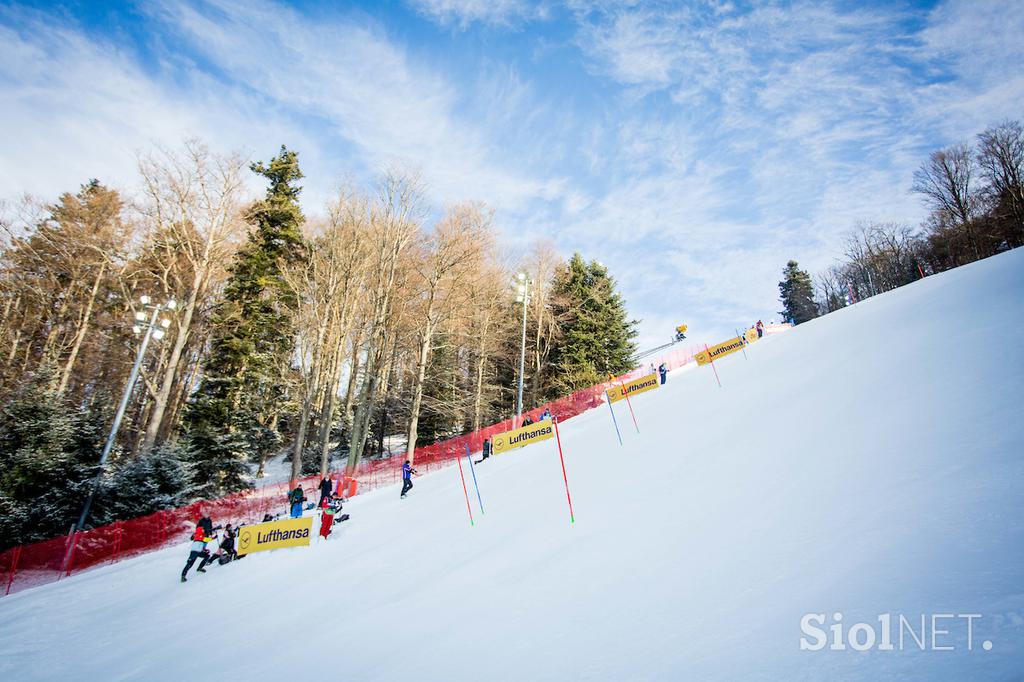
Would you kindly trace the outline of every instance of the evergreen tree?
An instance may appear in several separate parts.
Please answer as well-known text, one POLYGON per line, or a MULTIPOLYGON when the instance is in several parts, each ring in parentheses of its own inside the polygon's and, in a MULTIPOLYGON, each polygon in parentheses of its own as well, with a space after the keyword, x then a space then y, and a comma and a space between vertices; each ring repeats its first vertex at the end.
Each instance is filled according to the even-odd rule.
POLYGON ((615 290, 615 282, 604 266, 594 261, 587 264, 577 252, 557 273, 554 281, 553 304, 555 319, 559 320, 561 328, 560 341, 551 354, 554 387, 560 392, 573 391, 604 381, 611 375, 618 375, 631 369, 636 348, 632 340, 637 335, 635 319, 629 321, 622 296, 615 290))
POLYGON ((818 316, 818 307, 813 298, 813 288, 810 276, 806 271, 800 270, 796 261, 790 260, 783 272, 784 276, 783 281, 779 282, 780 298, 783 304, 784 310, 779 312, 786 320, 790 320, 799 325, 818 316))
POLYGON ((436 334, 435 343, 427 365, 423 388, 423 399, 417 432, 417 447, 425 446, 451 437, 462 431, 461 396, 460 388, 453 383, 452 368, 457 362, 452 335, 443 331, 436 334))
POLYGON ((53 386, 54 370, 45 366, 16 392, 0 412, 0 550, 13 545, 45 539, 64 533, 77 520, 96 469, 104 437, 102 417, 88 409, 72 410, 60 397, 53 386))
POLYGON ((233 261, 223 300, 214 315, 214 332, 203 380, 186 414, 187 454, 192 495, 206 497, 249 488, 248 465, 279 440, 272 427, 277 407, 284 393, 283 380, 294 341, 290 320, 297 298, 283 277, 284 268, 306 257, 306 247, 300 230, 304 219, 298 203, 300 171, 296 153, 282 146, 280 154, 268 163, 253 163, 250 169, 270 181, 266 197, 249 208, 247 219, 256 228, 233 261))
POLYGON ((105 478, 96 499, 91 516, 92 525, 96 526, 146 515, 160 510, 177 507, 183 503, 186 483, 185 472, 179 452, 174 446, 166 443, 153 449, 114 463, 110 475, 105 478))

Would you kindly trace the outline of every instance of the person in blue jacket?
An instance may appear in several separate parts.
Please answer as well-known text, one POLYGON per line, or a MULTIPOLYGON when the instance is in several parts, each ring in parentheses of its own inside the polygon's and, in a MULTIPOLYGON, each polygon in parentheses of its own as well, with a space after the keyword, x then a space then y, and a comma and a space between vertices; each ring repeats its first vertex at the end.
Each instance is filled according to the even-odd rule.
POLYGON ((659 365, 658 371, 660 376, 660 384, 665 385, 667 378, 667 366, 664 362, 659 365))
POLYGON ((409 460, 406 459, 402 467, 402 471, 403 485, 400 497, 404 499, 409 490, 413 489, 413 484, 411 479, 413 474, 418 473, 411 465, 409 460))

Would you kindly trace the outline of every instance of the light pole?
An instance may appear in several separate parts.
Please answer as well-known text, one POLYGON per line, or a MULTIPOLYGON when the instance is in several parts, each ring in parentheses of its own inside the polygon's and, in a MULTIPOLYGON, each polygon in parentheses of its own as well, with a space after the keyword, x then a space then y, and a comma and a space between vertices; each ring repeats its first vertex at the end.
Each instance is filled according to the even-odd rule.
POLYGON ((169 318, 158 319, 163 311, 173 311, 176 307, 176 302, 173 298, 162 304, 151 304, 151 298, 145 295, 139 298, 143 308, 152 311, 147 323, 147 314, 142 310, 135 313, 135 323, 132 328, 134 335, 144 334, 135 361, 99 461, 99 469, 91 486, 89 494, 76 526, 77 530, 82 531, 89 512, 104 469, 105 463, 112 449, 122 420, 138 377, 142 362, 151 338, 162 339, 171 323, 169 318))
POLYGON ((516 302, 523 304, 521 352, 518 385, 517 408, 517 423, 522 411, 524 378, 525 362, 525 351, 526 329, 527 309, 530 293, 529 289, 532 282, 525 273, 519 272, 515 283, 517 293, 516 302))

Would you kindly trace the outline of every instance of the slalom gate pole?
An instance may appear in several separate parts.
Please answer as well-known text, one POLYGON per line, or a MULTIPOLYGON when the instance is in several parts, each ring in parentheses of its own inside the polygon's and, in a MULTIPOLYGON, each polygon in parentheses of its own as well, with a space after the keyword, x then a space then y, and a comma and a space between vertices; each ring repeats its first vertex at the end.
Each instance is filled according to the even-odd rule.
POLYGON ((713 369, 719 387, 721 387, 720 379, 717 373, 717 369, 715 367, 709 350, 707 345, 705 343, 705 350, 708 355, 708 359, 713 369))
POLYGON ((739 338, 741 339, 742 346, 741 349, 743 353, 745 360, 748 359, 745 352, 746 340, 745 336, 740 335, 738 331, 734 327, 734 330, 739 338))
POLYGON ((556 440, 558 447, 565 485, 570 515, 571 524, 574 524, 574 516, 568 484, 562 449, 560 442, 560 438, 557 419, 553 418, 552 420, 555 428, 556 440))
POLYGON ((470 504, 462 467, 461 464, 461 457, 456 457, 457 460, 460 476, 464 490, 465 497, 470 520, 471 526, 475 525, 470 504))
POLYGON ((477 481, 475 474, 475 469, 469 447, 468 443, 464 443, 465 448, 467 453, 467 457, 471 471, 475 488, 478 496, 478 501, 480 506, 481 514, 485 514, 484 508, 477 481))
POLYGON ((22 546, 20 544, 14 548, 10 570, 5 592, 5 596, 10 594, 10 592, 17 569, 17 565, 20 557, 22 546))
MULTIPOLYGON (((619 386, 622 391, 627 403, 635 427, 638 434, 640 433, 635 414, 631 406, 631 402, 628 395, 625 390, 624 384, 620 380, 619 386)), ((616 381, 613 376, 609 375, 609 377, 613 383, 616 381)))
POLYGON ((925 276, 921 267, 920 263, 918 263, 917 266, 918 269, 920 274, 921 279, 923 279, 925 276))
MULTIPOLYGON (((613 423, 621 447, 623 444, 620 433, 611 403, 610 397, 606 389, 606 400, 612 415, 613 423)), ((557 428, 556 430, 556 436, 557 434, 557 428)))

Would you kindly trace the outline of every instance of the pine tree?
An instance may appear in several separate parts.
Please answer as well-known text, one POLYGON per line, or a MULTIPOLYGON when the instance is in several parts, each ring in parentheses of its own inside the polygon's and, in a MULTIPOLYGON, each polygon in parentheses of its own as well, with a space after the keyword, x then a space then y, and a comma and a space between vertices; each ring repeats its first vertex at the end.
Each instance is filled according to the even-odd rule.
POLYGON ((452 366, 458 362, 454 350, 454 344, 451 334, 442 331, 435 336, 435 344, 426 369, 423 390, 423 401, 419 421, 416 447, 422 447, 458 434, 462 428, 462 416, 459 409, 461 394, 460 387, 453 385, 452 366))
POLYGON ((306 247, 300 230, 304 219, 298 203, 300 171, 296 153, 282 146, 280 154, 268 163, 253 163, 250 170, 270 180, 266 197, 249 208, 247 219, 255 228, 247 244, 236 254, 222 300, 213 318, 214 333, 202 383, 186 414, 187 456, 193 496, 210 496, 249 488, 247 464, 266 452, 266 448, 279 440, 270 425, 284 393, 283 380, 295 339, 289 321, 297 300, 282 274, 286 267, 306 257, 306 247))
POLYGON ((577 252, 555 277, 553 298, 554 317, 560 321, 561 340, 551 353, 554 387, 561 392, 574 391, 606 380, 609 375, 618 375, 631 369, 636 348, 632 340, 637 334, 635 327, 637 322, 628 318, 623 299, 615 289, 615 282, 603 265, 594 261, 587 264, 577 252))
POLYGON ((92 509, 91 518, 92 524, 97 526, 139 517, 164 509, 177 507, 184 502, 184 492, 186 484, 185 473, 180 454, 175 446, 165 443, 149 451, 115 462, 109 475, 105 477, 92 509))
POLYGON ((779 282, 780 299, 785 309, 779 313, 787 320, 792 320, 796 325, 818 317, 818 307, 813 298, 813 288, 810 276, 806 271, 800 270, 796 261, 790 260, 783 272, 784 276, 783 281, 779 282))
POLYGON ((12 545, 40 540, 64 533, 77 518, 96 470, 104 435, 102 417, 94 411, 70 408, 53 387, 56 370, 49 366, 45 366, 16 392, 0 412, 0 550, 12 545))

